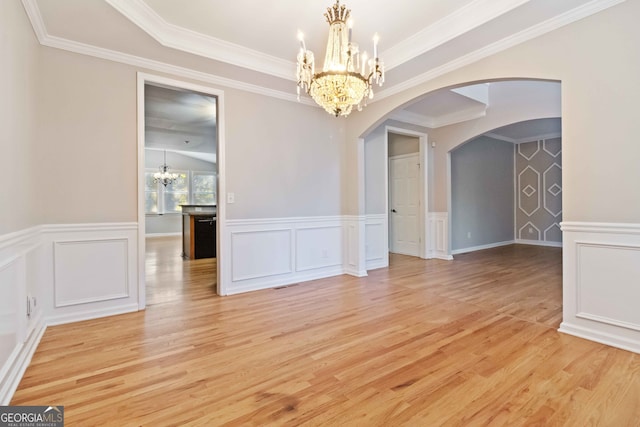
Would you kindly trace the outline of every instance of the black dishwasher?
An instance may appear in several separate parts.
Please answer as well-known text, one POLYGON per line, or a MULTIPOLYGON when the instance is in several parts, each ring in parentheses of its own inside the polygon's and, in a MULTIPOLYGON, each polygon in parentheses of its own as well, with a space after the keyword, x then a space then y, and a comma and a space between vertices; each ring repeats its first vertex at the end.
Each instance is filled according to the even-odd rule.
POLYGON ((205 258, 216 258, 216 216, 203 216, 199 215, 194 217, 194 231, 195 237, 194 242, 195 250, 195 254, 194 258, 198 259, 205 258))

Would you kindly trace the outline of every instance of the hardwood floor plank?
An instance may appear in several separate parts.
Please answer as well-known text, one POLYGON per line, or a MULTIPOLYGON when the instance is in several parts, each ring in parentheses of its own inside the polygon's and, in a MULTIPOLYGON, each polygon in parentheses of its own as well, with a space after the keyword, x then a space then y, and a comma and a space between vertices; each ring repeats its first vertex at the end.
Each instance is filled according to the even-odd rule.
POLYGON ((454 261, 426 260, 392 254, 390 268, 371 271, 367 278, 340 276, 286 287, 221 298, 215 295, 215 260, 184 261, 179 257, 180 239, 162 238, 148 242, 148 310, 48 328, 11 404, 64 404, 67 425, 182 425, 205 426, 232 425, 384 426, 563 425, 637 425, 640 414, 640 355, 557 333, 562 314, 561 249, 514 245, 456 256, 454 261))

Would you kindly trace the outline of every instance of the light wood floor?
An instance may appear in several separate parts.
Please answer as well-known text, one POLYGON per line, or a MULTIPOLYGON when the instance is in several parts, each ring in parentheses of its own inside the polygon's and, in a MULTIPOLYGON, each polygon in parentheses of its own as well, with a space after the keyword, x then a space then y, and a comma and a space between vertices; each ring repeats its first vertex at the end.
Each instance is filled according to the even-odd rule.
POLYGON ((67 425, 161 426, 170 425, 216 426, 220 425, 433 426, 517 425, 636 426, 640 423, 640 356, 556 332, 561 316, 561 250, 524 246, 511 246, 457 256, 453 262, 392 256, 390 268, 373 271, 366 279, 343 276, 223 298, 213 295, 212 279, 196 267, 157 265, 155 272, 185 281, 178 297, 167 298, 142 312, 48 328, 11 404, 64 404, 67 425))
POLYGON ((216 278, 217 258, 208 258, 193 260, 185 260, 181 257, 182 249, 180 237, 162 237, 146 239, 146 302, 148 306, 169 302, 177 302, 192 298, 206 298, 216 293, 216 278))

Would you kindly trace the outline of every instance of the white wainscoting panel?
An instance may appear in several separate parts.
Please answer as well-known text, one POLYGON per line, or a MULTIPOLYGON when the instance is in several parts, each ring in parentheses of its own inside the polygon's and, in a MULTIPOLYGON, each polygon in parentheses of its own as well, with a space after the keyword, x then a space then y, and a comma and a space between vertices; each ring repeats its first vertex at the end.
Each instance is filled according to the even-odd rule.
POLYGON ((45 306, 46 323, 50 325, 90 319, 138 310, 137 223, 108 223, 106 224, 86 224, 46 225, 42 226, 44 245, 44 258, 49 261, 44 266, 46 282, 42 298, 45 306))
POLYGON ((296 272, 304 271, 328 267, 341 267, 343 262, 342 244, 343 236, 343 225, 309 227, 302 227, 297 229, 296 236, 296 272))
POLYGON ((380 268, 388 267, 389 263, 389 253, 387 245, 388 233, 388 216, 385 214, 378 214, 374 215, 366 215, 365 232, 366 243, 365 247, 366 261, 366 269, 369 270, 380 268))
POLYGON ((293 232, 292 228, 286 229, 241 231, 231 231, 232 282, 236 282, 291 273, 293 272, 292 244, 293 232))
POLYGON ((39 249, 42 243, 40 239, 40 227, 33 227, 28 229, 0 236, 0 305, 0 405, 8 405, 27 367, 45 329, 41 306, 30 304, 28 310, 27 297, 34 297, 37 301, 39 284, 35 282, 39 276, 36 272, 39 266, 39 249))
POLYGON ((640 246, 620 245, 576 242, 577 258, 577 275, 576 316, 640 331, 640 246), (635 303, 629 304, 630 300, 635 303))
POLYGON ((449 237, 448 216, 448 212, 429 212, 429 228, 431 237, 430 239, 430 248, 428 258, 434 258, 446 260, 452 260, 453 258, 449 251, 449 237))
POLYGON ((640 353, 640 224, 581 223, 575 222, 562 222, 564 247, 563 252, 563 320, 559 331, 640 353))
POLYGON ((21 305, 18 298, 19 288, 24 286, 23 281, 20 276, 23 270, 20 265, 21 258, 16 257, 0 266, 0 294, 3 296, 0 299, 0 361, 4 362, 8 360, 16 347, 20 341, 18 337, 19 330, 18 319, 18 309, 21 305))
POLYGON ((366 216, 362 215, 354 215, 352 216, 343 216, 344 224, 346 228, 346 238, 344 243, 346 246, 345 251, 346 255, 344 263, 344 272, 352 276, 361 277, 367 276, 366 257, 366 216))
POLYGON ((86 240, 58 241, 54 242, 54 307, 62 307, 129 297, 130 285, 128 278, 128 245, 126 239, 103 239, 99 240, 86 240))
POLYGON ((226 294, 232 294, 282 286, 345 273, 343 266, 345 256, 344 243, 348 228, 340 215, 326 217, 300 217, 268 219, 227 220, 228 239, 231 243, 231 259, 221 259, 222 267, 230 271, 231 282, 226 288, 226 294))

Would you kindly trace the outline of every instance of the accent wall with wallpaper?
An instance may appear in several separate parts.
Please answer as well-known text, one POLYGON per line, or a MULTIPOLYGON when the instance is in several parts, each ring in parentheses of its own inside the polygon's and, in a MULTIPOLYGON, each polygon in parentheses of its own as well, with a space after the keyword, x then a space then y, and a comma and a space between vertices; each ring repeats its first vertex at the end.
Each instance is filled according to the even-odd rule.
POLYGON ((559 224, 562 220, 562 140, 558 136, 521 143, 508 142, 481 135, 451 152, 451 159, 452 253, 457 254, 515 243, 549 246, 562 246, 562 235, 559 224))
POLYGON ((515 156, 516 187, 515 241, 526 242, 555 246, 561 246, 562 240, 562 233, 559 225, 562 220, 562 142, 560 137, 555 137, 517 144, 515 156))

